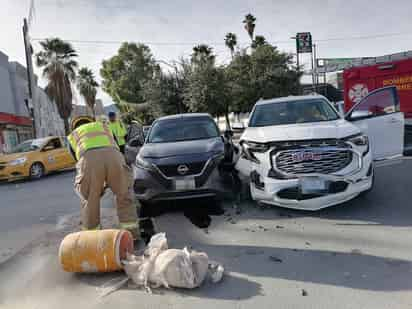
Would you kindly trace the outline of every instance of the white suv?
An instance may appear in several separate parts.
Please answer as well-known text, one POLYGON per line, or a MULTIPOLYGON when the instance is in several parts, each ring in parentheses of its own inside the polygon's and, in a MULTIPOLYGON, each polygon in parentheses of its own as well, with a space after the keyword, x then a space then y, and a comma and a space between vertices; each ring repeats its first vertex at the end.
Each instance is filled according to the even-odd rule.
POLYGON ((347 201, 368 190, 373 187, 375 161, 387 162, 402 158, 403 148, 404 120, 403 114, 399 112, 399 100, 395 87, 387 87, 372 92, 348 112, 345 116, 341 116, 324 96, 296 96, 267 100, 261 100, 256 103, 251 113, 248 126, 240 139, 242 151, 236 166, 241 175, 249 179, 252 198, 259 202, 290 208, 309 210, 317 210, 347 201))

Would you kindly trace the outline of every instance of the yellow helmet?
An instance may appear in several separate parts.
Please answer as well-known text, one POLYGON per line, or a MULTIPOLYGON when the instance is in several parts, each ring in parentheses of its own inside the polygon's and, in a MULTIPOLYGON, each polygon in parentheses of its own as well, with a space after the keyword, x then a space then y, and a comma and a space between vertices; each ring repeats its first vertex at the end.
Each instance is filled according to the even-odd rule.
POLYGON ((93 118, 89 116, 78 116, 80 117, 73 118, 71 122, 71 129, 72 131, 76 129, 78 127, 84 124, 90 123, 95 121, 94 118, 93 118))

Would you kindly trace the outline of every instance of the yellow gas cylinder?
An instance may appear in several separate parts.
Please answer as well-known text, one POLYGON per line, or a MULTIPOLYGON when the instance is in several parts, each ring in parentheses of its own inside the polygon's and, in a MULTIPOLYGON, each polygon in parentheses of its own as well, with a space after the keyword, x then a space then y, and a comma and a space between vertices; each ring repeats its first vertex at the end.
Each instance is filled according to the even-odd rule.
POLYGON ((83 231, 70 234, 66 236, 60 244, 59 253, 59 259, 63 269, 68 272, 108 272, 122 270, 121 260, 126 258, 127 253, 133 253, 134 250, 132 234, 125 230, 118 230, 112 229, 110 230, 103 230, 83 231))

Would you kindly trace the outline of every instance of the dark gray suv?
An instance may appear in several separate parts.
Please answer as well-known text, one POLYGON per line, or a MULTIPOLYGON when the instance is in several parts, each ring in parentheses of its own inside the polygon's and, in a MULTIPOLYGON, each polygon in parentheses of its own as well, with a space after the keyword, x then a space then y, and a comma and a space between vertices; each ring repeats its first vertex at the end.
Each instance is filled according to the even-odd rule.
POLYGON ((134 188, 137 198, 143 202, 153 202, 162 200, 181 199, 203 197, 213 197, 223 193, 223 174, 230 171, 232 165, 233 149, 230 134, 221 135, 215 122, 209 114, 181 114, 159 118, 153 123, 147 136, 144 144, 136 158, 136 163, 134 167, 134 175, 135 179, 134 188))

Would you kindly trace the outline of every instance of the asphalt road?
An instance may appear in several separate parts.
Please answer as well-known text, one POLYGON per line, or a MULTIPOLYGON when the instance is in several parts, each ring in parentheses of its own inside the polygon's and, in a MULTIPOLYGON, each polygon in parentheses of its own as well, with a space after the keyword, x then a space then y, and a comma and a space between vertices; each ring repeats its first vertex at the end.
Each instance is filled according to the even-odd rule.
MULTIPOLYGON (((128 286, 102 299, 98 295, 98 288, 120 274, 110 275, 75 275, 61 272, 56 257, 58 243, 67 232, 78 228, 78 200, 72 189, 72 173, 59 174, 34 182, 0 185, 0 249, 10 246, 10 250, 17 253, 11 256, 6 252, 0 267, 0 308, 124 308, 236 308, 274 308, 412 308, 412 160, 406 160, 401 165, 382 167, 377 171, 375 188, 368 196, 334 207, 317 212, 296 211, 271 207, 261 209, 250 203, 242 204, 242 214, 236 214, 228 201, 225 205, 226 215, 212 217, 211 225, 206 230, 195 227, 180 213, 168 213, 156 219, 158 229, 167 233, 170 248, 179 248, 188 245, 208 253, 210 258, 224 264, 227 271, 223 281, 216 285, 208 283, 195 291, 157 289, 152 295, 128 286)), ((114 214, 107 197, 103 214, 106 225, 114 221, 114 214)))

